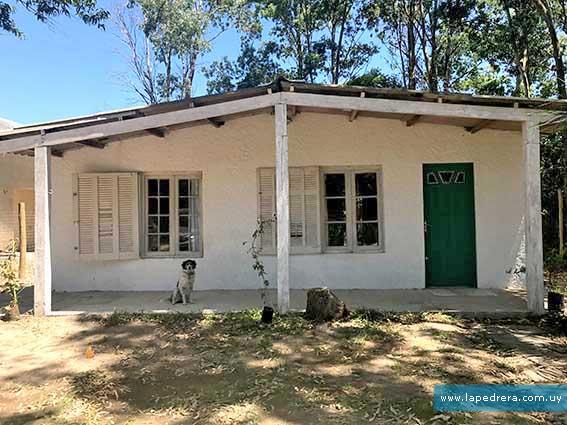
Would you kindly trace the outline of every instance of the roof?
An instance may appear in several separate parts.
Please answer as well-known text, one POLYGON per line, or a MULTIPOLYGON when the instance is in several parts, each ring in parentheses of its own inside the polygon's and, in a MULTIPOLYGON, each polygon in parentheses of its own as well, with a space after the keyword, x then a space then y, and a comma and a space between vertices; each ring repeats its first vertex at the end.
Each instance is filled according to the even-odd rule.
MULTIPOLYGON (((49 145, 58 145, 59 150, 75 149, 90 144, 102 144, 117 140, 123 140, 126 135, 135 136, 141 128, 145 131, 157 130, 159 135, 160 128, 149 129, 132 123, 159 123, 159 116, 167 117, 162 125, 166 127, 183 122, 184 111, 196 111, 202 109, 202 114, 194 113, 190 121, 196 121, 199 115, 203 116, 202 121, 221 126, 225 118, 244 112, 270 110, 277 99, 250 105, 246 100, 252 98, 264 99, 266 95, 297 96, 306 101, 297 103, 297 107, 307 110, 334 109, 322 106, 330 102, 313 105, 306 95, 318 95, 343 101, 334 104, 352 105, 353 109, 358 111, 357 101, 361 98, 386 100, 397 106, 391 113, 378 112, 360 107, 360 115, 366 114, 399 119, 404 110, 404 105, 433 104, 439 104, 438 108, 430 105, 429 110, 442 109, 446 112, 434 113, 437 117, 424 114, 424 121, 442 124, 461 125, 469 129, 477 126, 519 131, 517 119, 512 118, 506 124, 506 114, 495 115, 494 122, 478 123, 482 115, 456 115, 451 111, 470 110, 479 110, 487 106, 492 111, 510 110, 510 116, 539 111, 553 112, 554 116, 567 114, 567 100, 469 95, 460 93, 434 93, 421 91, 350 86, 313 84, 279 78, 270 84, 217 95, 210 95, 146 106, 140 106, 119 110, 29 125, 15 125, 14 129, 0 130, 0 151, 30 152, 30 148, 38 145, 49 139, 49 145), (107 133, 95 131, 102 127, 115 129, 123 126, 121 131, 112 133, 112 137, 107 137, 107 133), (211 106, 225 104, 227 108, 215 108, 211 106), (218 119, 211 115, 213 110, 218 111, 218 119), (452 109, 446 105, 461 105, 452 109), (238 109, 236 105, 243 105, 247 107, 238 109), (74 137, 65 137, 73 132, 74 137)), ((556 119, 545 127, 552 130, 556 119)), ((335 108, 340 114, 346 112, 335 108)), ((483 121, 490 118, 489 113, 483 121)))
POLYGON ((0 132, 4 130, 10 130, 18 126, 19 124, 13 121, 5 119, 0 117, 0 132))

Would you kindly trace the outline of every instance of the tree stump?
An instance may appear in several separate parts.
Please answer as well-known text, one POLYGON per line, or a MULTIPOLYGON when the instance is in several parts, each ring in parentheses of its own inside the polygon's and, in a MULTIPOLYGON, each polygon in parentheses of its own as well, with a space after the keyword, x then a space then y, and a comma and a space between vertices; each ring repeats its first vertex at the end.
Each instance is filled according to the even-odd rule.
POLYGON ((15 305, 11 305, 4 308, 4 315, 2 318, 3 321, 10 321, 19 320, 20 318, 20 312, 19 307, 16 303, 15 305))
POLYGON ((310 320, 325 322, 331 321, 347 317, 349 313, 345 303, 338 298, 332 291, 325 287, 326 288, 314 288, 309 290, 307 294, 307 301, 305 317, 310 320))

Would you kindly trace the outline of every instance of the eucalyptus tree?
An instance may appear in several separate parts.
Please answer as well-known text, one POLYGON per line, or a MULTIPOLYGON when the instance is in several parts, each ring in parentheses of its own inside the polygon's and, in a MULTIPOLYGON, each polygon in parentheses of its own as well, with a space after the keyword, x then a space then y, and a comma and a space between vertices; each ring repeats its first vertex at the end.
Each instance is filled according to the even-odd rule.
POLYGON ((118 14, 122 40, 127 48, 132 77, 128 81, 130 87, 147 103, 189 98, 192 96, 193 83, 198 67, 198 61, 213 48, 215 41, 231 27, 245 31, 253 31, 258 22, 253 8, 247 0, 132 0, 125 12, 134 18, 134 24, 128 25, 128 19, 123 18, 125 13, 118 14))
POLYGON ((369 26, 374 28, 383 41, 389 48, 393 64, 401 74, 404 86, 409 89, 424 88, 433 92, 453 90, 458 82, 473 72, 476 65, 471 59, 469 37, 472 25, 476 1, 472 0, 377 0, 365 10, 369 26))
POLYGON ((240 53, 236 60, 232 61, 226 56, 219 60, 215 61, 209 66, 203 69, 203 73, 207 80, 207 92, 210 94, 217 94, 244 88, 255 87, 273 81, 277 76, 285 75, 285 71, 279 64, 277 60, 277 55, 278 47, 274 41, 267 41, 256 45, 251 37, 247 37, 242 40, 242 45, 240 53))
POLYGON ((535 4, 537 10, 545 23, 549 40, 553 54, 554 69, 556 78, 557 93, 560 98, 567 98, 566 73, 565 54, 566 56, 565 43, 561 41, 561 36, 565 37, 567 34, 567 0, 532 0, 532 4, 535 4))
POLYGON ((256 5, 265 28, 265 38, 243 44, 239 59, 232 63, 226 58, 211 65, 206 72, 210 80, 209 90, 218 91, 218 83, 232 81, 227 85, 221 85, 224 89, 240 87, 254 81, 258 81, 262 73, 272 77, 276 73, 309 82, 322 82, 336 84, 347 81, 362 71, 378 50, 377 45, 368 37, 364 14, 364 0, 257 0, 256 5), (242 58, 248 58, 248 62, 244 63, 242 58), (255 52, 255 57, 251 58, 251 52, 255 52))

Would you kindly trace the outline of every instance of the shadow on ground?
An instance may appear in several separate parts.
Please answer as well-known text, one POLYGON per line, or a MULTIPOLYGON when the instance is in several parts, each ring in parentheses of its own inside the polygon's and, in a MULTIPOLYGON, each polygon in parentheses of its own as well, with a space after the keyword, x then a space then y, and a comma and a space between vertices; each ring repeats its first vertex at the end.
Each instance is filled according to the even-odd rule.
MULTIPOLYGON (((565 341, 553 340, 531 325, 526 325, 538 342, 501 337, 496 331, 500 325, 468 322, 441 315, 408 314, 391 317, 356 314, 351 319, 329 325, 317 325, 302 319, 300 315, 278 316, 272 326, 264 327, 258 323, 259 311, 220 315, 182 314, 115 314, 106 317, 86 316, 75 318, 32 319, 9 325, 12 333, 28 338, 28 357, 18 357, 18 366, 0 373, 0 387, 11 392, 11 402, 27 403, 25 412, 4 413, 8 409, 0 403, 2 423, 94 423, 195 424, 284 424, 443 423, 529 423, 560 421, 561 417, 546 415, 436 415, 431 404, 433 386, 438 383, 567 382, 565 356, 553 349, 566 346, 565 341), (542 373, 537 363, 540 359, 560 372, 553 378, 542 373), (90 360, 84 356, 90 346, 95 356, 90 360)), ((15 357, 4 357, 1 363, 15 361, 15 357)))

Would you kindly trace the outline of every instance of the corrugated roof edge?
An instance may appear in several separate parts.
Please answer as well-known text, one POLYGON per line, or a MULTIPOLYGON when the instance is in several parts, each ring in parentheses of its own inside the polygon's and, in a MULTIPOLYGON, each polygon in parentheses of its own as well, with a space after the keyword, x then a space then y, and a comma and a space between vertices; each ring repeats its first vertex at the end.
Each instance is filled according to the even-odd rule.
POLYGON ((139 106, 94 114, 16 127, 10 130, 0 132, 0 140, 6 140, 19 137, 23 135, 38 134, 42 131, 55 132, 62 128, 66 130, 98 124, 102 121, 124 120, 189 108, 214 104, 263 95, 270 89, 275 93, 283 91, 293 91, 316 94, 343 96, 359 96, 362 91, 367 98, 376 98, 415 101, 436 102, 440 100, 445 103, 476 105, 558 111, 567 111, 567 100, 490 96, 483 96, 459 93, 435 93, 422 91, 386 88, 377 88, 362 86, 355 86, 312 84, 297 80, 290 80, 283 77, 277 77, 273 82, 253 88, 246 88, 222 94, 209 95, 145 106, 139 106))

